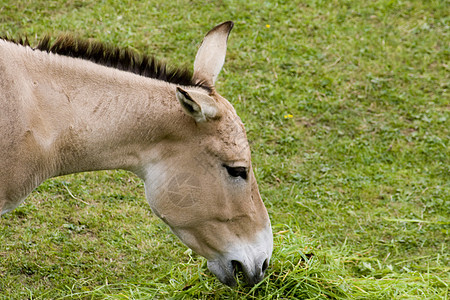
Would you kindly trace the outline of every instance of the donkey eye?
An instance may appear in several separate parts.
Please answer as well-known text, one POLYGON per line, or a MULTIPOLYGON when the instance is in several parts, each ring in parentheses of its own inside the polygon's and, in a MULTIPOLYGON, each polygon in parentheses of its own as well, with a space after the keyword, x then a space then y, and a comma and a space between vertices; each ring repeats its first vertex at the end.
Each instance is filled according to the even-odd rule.
POLYGON ((247 168, 243 167, 232 167, 225 165, 223 165, 226 169, 229 175, 233 177, 240 177, 243 179, 247 179, 247 168))

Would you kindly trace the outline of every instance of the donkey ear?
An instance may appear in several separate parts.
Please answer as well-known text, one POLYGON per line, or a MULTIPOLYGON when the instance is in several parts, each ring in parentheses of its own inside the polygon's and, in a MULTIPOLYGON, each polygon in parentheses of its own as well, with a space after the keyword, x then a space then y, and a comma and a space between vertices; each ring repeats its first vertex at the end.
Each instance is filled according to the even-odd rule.
POLYGON ((227 21, 215 27, 206 34, 198 51, 194 63, 194 71, 193 78, 195 82, 199 82, 203 81, 209 85, 213 86, 223 66, 225 60, 228 36, 234 24, 232 21, 227 21))
POLYGON ((188 92, 178 87, 177 86, 176 95, 185 113, 193 118, 198 123, 205 122, 210 119, 214 119, 219 117, 218 108, 215 103, 213 99, 207 95, 194 91, 188 92))

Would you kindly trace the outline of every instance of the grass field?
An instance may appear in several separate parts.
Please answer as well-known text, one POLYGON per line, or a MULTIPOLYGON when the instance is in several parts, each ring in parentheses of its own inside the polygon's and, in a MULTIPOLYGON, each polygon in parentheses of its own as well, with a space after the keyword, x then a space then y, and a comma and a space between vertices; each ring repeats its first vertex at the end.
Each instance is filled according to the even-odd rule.
POLYGON ((450 71, 450 1, 440 1, 323 1, 319 0, 291 1, 125 1, 72 0, 66 1, 25 0, 21 1, 0 0, 0 35, 26 35, 33 41, 48 33, 70 32, 154 55, 175 65, 192 65, 198 45, 206 32, 221 21, 234 20, 235 27, 230 35, 227 58, 216 88, 233 104, 248 130, 256 176, 273 225, 275 249, 266 279, 254 288, 242 286, 232 289, 221 284, 206 268, 206 260, 187 249, 151 211, 144 197, 143 184, 137 177, 122 170, 79 174, 48 180, 32 193, 21 207, 0 218, 0 299, 147 299, 151 298, 276 299, 449 299, 450 271, 450 99, 449 95, 450 71))

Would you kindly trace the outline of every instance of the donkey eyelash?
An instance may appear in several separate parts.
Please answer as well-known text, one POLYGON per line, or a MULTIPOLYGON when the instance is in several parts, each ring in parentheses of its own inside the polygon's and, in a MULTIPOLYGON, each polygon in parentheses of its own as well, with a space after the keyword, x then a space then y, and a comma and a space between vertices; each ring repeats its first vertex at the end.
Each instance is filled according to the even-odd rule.
POLYGON ((240 177, 245 180, 247 179, 247 168, 245 167, 231 167, 227 165, 223 164, 223 167, 225 167, 229 175, 233 177, 240 177))

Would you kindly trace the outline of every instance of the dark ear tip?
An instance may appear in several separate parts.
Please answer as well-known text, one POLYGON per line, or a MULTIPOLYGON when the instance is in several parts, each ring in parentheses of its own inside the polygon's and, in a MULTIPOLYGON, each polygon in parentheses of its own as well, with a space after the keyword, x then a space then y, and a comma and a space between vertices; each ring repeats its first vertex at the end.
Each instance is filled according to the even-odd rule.
POLYGON ((234 26, 234 22, 232 21, 227 21, 222 24, 226 24, 228 27, 230 31, 234 26))
POLYGON ((218 32, 219 30, 225 32, 229 34, 232 29, 234 26, 234 22, 230 21, 226 21, 226 22, 221 23, 209 31, 207 35, 217 30, 218 32))

